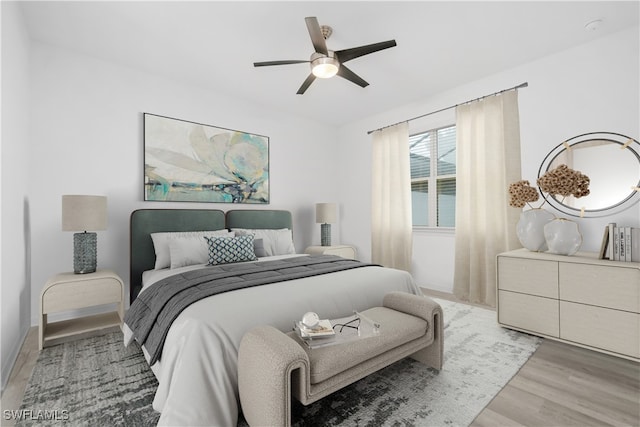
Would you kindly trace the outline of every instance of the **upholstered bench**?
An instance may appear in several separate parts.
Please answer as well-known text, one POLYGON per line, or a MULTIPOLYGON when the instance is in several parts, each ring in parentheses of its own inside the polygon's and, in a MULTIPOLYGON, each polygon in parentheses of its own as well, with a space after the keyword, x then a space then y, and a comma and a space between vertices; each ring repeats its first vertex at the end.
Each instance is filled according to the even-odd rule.
POLYGON ((307 405, 403 358, 409 356, 435 369, 441 369, 443 361, 443 320, 441 307, 430 298, 401 292, 392 292, 385 296, 382 307, 374 307, 360 313, 381 325, 376 335, 343 343, 311 349, 299 341, 294 332, 286 334, 270 326, 259 326, 246 333, 241 341, 238 358, 238 382, 241 405, 245 419, 251 426, 266 425, 289 426, 291 422, 290 408, 292 395, 303 404, 307 405))

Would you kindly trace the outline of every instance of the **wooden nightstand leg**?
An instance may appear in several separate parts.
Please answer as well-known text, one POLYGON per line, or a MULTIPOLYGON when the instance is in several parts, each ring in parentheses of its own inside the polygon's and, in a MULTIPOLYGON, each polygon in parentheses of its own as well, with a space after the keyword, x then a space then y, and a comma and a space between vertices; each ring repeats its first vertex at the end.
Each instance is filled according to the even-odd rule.
POLYGON ((123 330, 124 311, 124 303, 122 299, 118 305, 118 312, 120 320, 120 329, 123 330))
POLYGON ((46 326, 47 322, 47 314, 41 314, 40 322, 39 335, 39 350, 43 350, 44 334, 44 330, 46 326))

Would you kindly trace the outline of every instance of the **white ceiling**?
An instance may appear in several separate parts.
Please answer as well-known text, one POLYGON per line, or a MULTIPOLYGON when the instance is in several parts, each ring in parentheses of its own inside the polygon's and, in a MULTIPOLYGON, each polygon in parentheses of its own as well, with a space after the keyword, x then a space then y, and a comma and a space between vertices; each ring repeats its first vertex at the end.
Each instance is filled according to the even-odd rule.
POLYGON ((29 33, 32 39, 213 90, 271 108, 334 125, 339 125, 427 98, 431 95, 638 24, 640 3, 636 1, 502 2, 367 1, 345 2, 326 1, 248 2, 130 2, 47 1, 21 3, 29 33), (320 23, 332 26, 334 31, 327 43, 330 50, 336 50, 394 39, 398 46, 352 60, 348 67, 371 84, 364 89, 338 77, 326 80, 317 79, 303 96, 295 93, 309 73, 309 64, 254 68, 252 62, 287 59, 308 59, 313 50, 304 20, 308 16, 316 16, 320 23), (595 19, 604 21, 597 31, 587 31, 584 24, 595 19))

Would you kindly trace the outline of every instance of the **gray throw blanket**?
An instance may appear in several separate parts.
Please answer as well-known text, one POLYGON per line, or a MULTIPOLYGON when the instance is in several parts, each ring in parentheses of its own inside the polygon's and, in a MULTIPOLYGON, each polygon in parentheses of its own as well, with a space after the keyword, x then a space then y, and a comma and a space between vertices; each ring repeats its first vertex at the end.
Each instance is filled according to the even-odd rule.
POLYGON ((171 325, 181 312, 191 304, 213 295, 239 289, 324 274, 372 265, 331 255, 317 255, 287 258, 279 260, 210 266, 177 274, 161 280, 141 292, 131 305, 125 316, 125 322, 132 331, 137 341, 149 352, 151 365, 159 360, 168 331, 171 325))

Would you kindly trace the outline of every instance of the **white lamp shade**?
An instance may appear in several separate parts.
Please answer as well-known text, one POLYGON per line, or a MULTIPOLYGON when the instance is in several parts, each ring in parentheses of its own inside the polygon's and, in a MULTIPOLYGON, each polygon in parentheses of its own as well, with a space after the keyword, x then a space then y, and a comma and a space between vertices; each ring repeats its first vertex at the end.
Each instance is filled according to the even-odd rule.
POLYGON ((337 217, 337 207, 336 203, 317 203, 316 206, 316 223, 324 223, 329 224, 336 223, 337 217))
POLYGON ((106 230, 107 226, 107 198, 104 196, 80 195, 62 195, 62 231, 93 231, 106 230))

